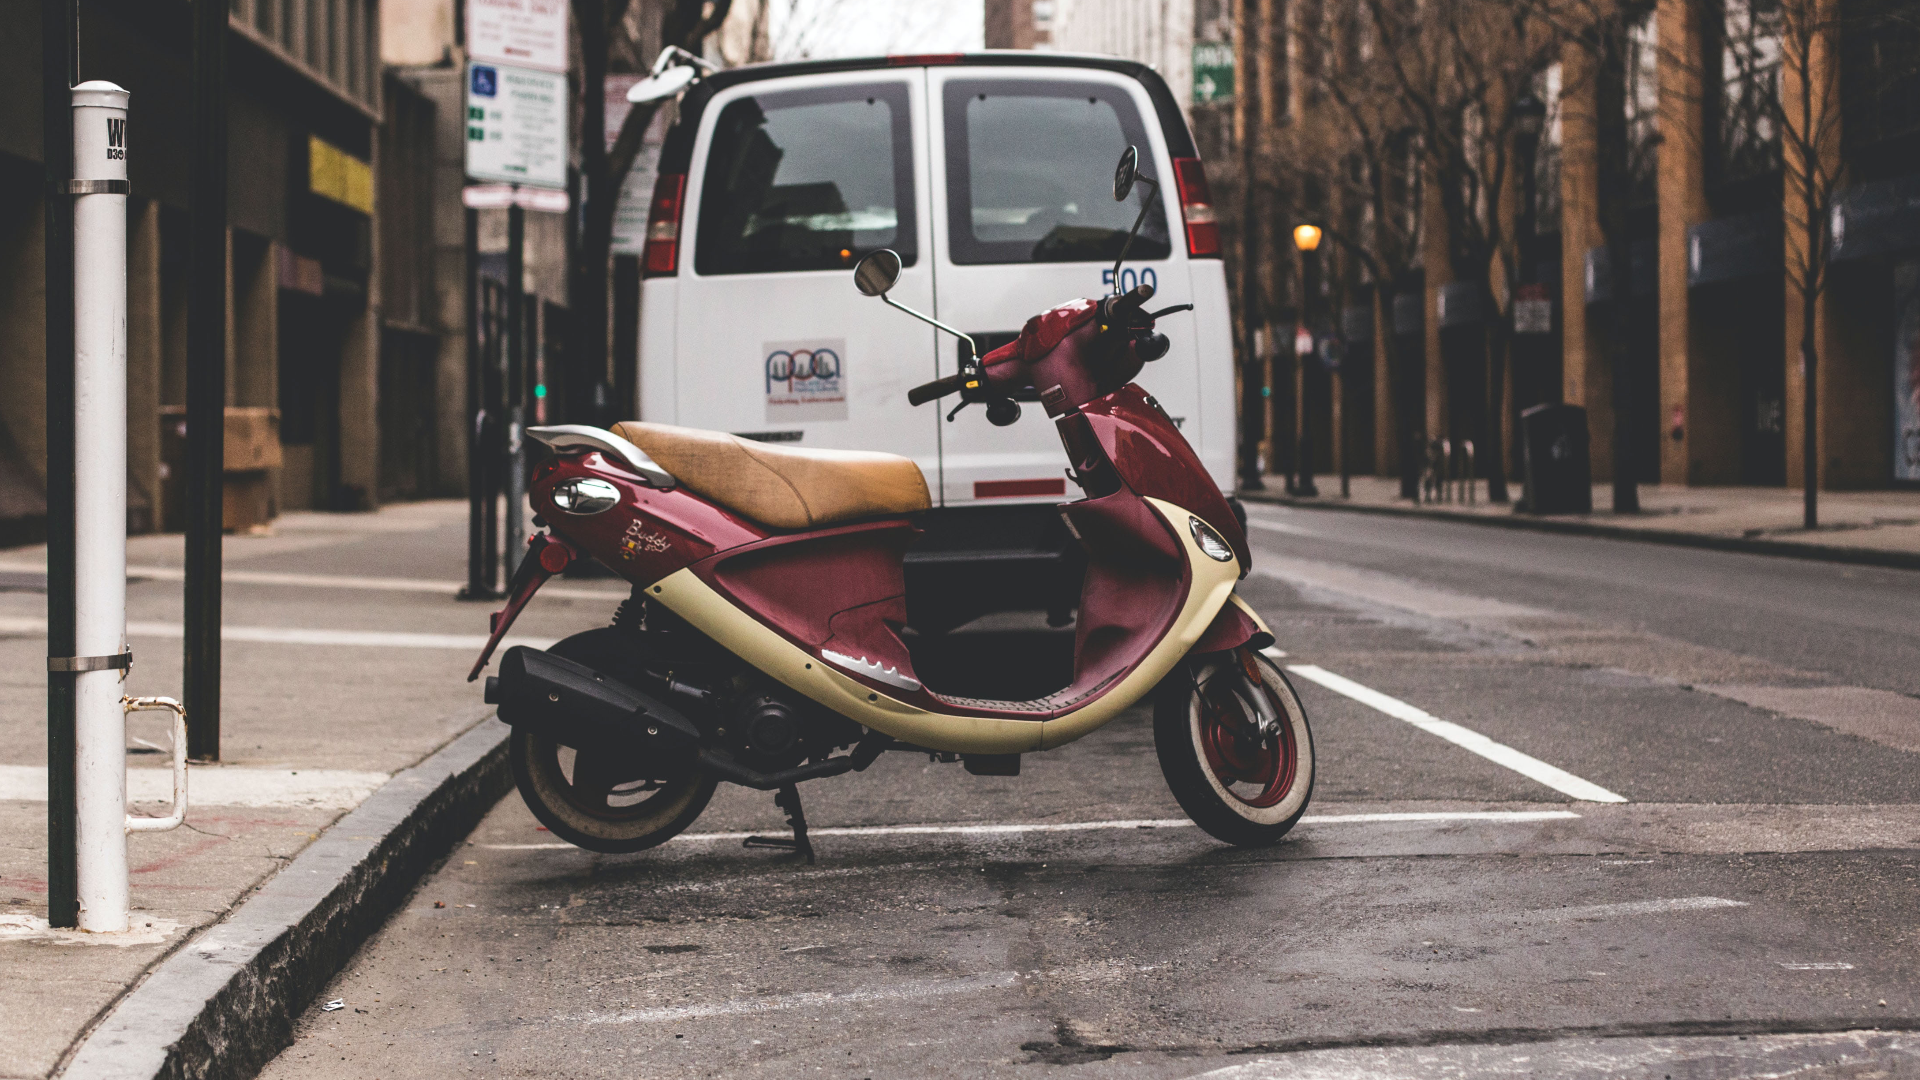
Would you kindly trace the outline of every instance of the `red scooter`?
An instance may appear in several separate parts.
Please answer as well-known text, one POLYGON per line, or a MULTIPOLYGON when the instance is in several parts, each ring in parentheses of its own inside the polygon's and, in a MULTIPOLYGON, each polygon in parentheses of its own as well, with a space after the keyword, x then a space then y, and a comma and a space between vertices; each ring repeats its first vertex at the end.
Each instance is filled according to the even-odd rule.
MULTIPOLYGON (((886 750, 921 751, 985 775, 1018 775, 1021 756, 1078 740, 1152 694, 1156 753, 1173 795, 1198 826, 1224 842, 1248 847, 1276 843, 1304 813, 1315 777, 1312 735, 1299 699, 1281 671, 1260 652, 1274 641, 1260 617, 1233 592, 1251 564, 1243 525, 1174 423, 1132 378, 1169 348, 1154 321, 1188 306, 1144 312, 1151 285, 1098 300, 1074 300, 1030 319, 1016 341, 976 359, 969 338, 887 297, 902 265, 896 252, 876 250, 855 267, 857 288, 968 343, 960 372, 910 391, 913 406, 956 393, 1002 427, 1019 419, 1014 393, 1031 389, 1056 426, 1083 497, 1060 508, 1086 559, 1068 684, 1030 701, 981 697, 979 687, 923 683, 902 632, 908 624, 903 555, 919 533, 913 518, 931 507, 927 484, 911 459, 880 453, 784 448, 716 432, 629 421, 609 430, 573 425, 528 429, 555 454, 536 469, 528 494, 544 532, 531 540, 471 681, 541 584, 577 559, 593 557, 635 586, 608 626, 571 637, 546 650, 508 648, 484 698, 512 728, 509 757, 520 792, 538 819, 558 836, 589 850, 626 853, 663 843, 695 821, 721 780, 776 792, 794 836, 747 841, 813 856, 796 784, 869 767, 886 750)), ((1136 181, 1137 153, 1129 147, 1115 175, 1115 199, 1124 200, 1136 181)))

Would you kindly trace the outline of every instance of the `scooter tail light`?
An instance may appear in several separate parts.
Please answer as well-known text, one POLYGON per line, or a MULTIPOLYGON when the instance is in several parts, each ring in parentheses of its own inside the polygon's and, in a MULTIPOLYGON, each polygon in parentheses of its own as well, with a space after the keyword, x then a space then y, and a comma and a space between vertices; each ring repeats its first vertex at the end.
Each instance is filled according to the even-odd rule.
POLYGON ((1191 257, 1221 257, 1221 247, 1218 224, 1208 183, 1201 160, 1197 158, 1177 158, 1173 160, 1174 173, 1191 257))
POLYGON ((677 274, 680 225, 683 214, 687 174, 662 174, 657 179, 650 208, 643 262, 643 276, 648 277, 672 276, 677 274))

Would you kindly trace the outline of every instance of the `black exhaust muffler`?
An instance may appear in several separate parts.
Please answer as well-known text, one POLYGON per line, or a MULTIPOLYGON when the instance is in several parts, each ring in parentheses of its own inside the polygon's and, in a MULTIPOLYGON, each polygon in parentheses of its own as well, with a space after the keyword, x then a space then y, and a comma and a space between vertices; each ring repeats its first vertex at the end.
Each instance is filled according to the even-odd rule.
POLYGON ((653 696, 584 665, 545 651, 518 645, 508 650, 500 662, 500 675, 486 678, 484 702, 498 706, 499 719, 515 727, 532 729, 568 747, 656 753, 697 750, 702 735, 692 720, 653 696))

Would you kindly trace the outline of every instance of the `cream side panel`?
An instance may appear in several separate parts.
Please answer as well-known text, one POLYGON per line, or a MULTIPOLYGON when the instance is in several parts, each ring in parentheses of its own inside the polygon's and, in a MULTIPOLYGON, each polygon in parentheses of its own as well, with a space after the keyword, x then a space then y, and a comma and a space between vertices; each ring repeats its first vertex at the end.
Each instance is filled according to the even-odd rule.
POLYGON ((653 597, 726 648, 799 693, 870 728, 929 749, 963 753, 1002 754, 1052 749, 1092 732, 1146 695, 1187 653, 1230 598, 1239 574, 1238 560, 1222 563, 1201 552, 1186 523, 1190 513, 1162 500, 1148 499, 1185 544, 1193 582, 1170 632, 1121 683, 1079 711, 1045 722, 933 713, 872 690, 796 646, 724 598, 686 568, 653 585, 653 597))

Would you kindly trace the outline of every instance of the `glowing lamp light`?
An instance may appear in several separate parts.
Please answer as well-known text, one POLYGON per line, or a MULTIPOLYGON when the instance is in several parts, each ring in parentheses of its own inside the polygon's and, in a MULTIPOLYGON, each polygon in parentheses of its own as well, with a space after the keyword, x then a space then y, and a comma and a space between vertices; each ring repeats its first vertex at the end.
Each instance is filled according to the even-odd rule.
POLYGON ((1321 239, 1322 229, 1310 224, 1303 224, 1296 227, 1293 231, 1293 238, 1297 249, 1303 252, 1311 252, 1317 249, 1321 239))

